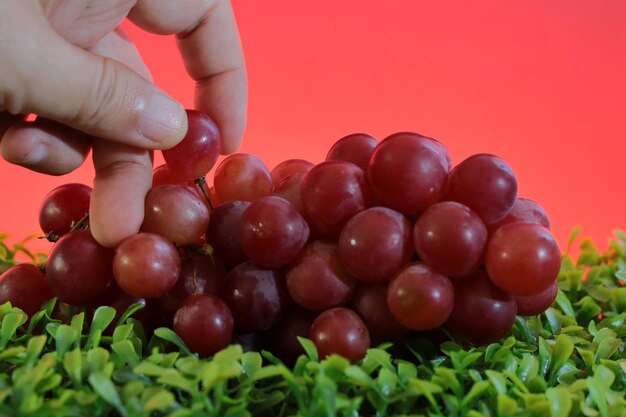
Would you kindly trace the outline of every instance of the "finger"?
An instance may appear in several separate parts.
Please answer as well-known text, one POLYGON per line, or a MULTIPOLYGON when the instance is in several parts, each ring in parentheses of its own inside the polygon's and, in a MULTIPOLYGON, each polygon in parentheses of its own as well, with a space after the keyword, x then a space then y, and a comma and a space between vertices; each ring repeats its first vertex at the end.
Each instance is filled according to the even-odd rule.
POLYGON ((151 185, 152 167, 149 151, 103 140, 94 140, 93 147, 93 160, 96 173, 94 181, 90 207, 90 228, 95 239, 104 246, 111 247, 116 247, 126 238, 138 232, 143 221, 145 196, 151 185))
POLYGON ((152 32, 163 34, 177 33, 179 47, 188 72, 197 81, 196 94, 196 108, 210 115, 217 123, 222 136, 222 153, 232 153, 238 149, 245 126, 245 119, 247 96, 247 84, 244 64, 239 37, 230 2, 226 0, 187 0, 176 2, 165 0, 140 0, 128 16, 141 27, 152 32))
POLYGON ((62 175, 70 172, 82 165, 90 149, 90 139, 88 135, 47 119, 38 118, 33 122, 17 122, 7 129, 0 143, 0 151, 3 158, 9 162, 22 166, 34 171, 54 175, 62 175))
POLYGON ((11 19, 0 17, 0 57, 0 71, 3 75, 0 85, 0 90, 4 93, 0 98, 0 110, 7 110, 13 113, 35 113, 95 136, 134 146, 152 149, 168 148, 180 141, 186 132, 186 115, 182 107, 127 66, 113 59, 96 55, 72 45, 51 29, 35 2, 16 2, 11 19), (18 49, 14 36, 21 36, 18 49))

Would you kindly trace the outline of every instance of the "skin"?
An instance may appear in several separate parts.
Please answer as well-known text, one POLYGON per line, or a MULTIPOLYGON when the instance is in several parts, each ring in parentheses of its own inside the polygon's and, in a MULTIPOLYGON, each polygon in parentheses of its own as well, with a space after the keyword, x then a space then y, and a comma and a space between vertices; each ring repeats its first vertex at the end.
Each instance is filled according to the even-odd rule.
POLYGON ((188 128, 184 109, 151 83, 151 78, 135 47, 118 25, 126 17, 141 28, 155 34, 176 35, 180 52, 188 73, 196 81, 195 108, 206 113, 216 121, 222 135, 222 153, 234 153, 239 146, 244 128, 247 95, 245 71, 239 38, 229 0, 40 0, 36 1, 0 0, 0 138, 0 153, 6 161, 46 174, 61 175, 72 171, 82 164, 91 148, 95 175, 90 211, 90 224, 93 235, 103 245, 113 247, 139 230, 144 215, 144 198, 150 187, 152 170, 151 150, 170 148, 182 140, 188 128), (152 117, 148 128, 146 116, 157 98, 169 103, 167 117, 152 117), (22 115, 32 113, 37 115, 35 122, 24 122, 22 115))

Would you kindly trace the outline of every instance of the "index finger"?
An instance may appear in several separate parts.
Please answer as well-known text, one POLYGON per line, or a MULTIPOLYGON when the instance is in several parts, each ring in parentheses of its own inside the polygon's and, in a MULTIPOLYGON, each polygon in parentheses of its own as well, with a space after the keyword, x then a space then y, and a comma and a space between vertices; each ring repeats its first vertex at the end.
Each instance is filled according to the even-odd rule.
POLYGON ((188 73, 196 82, 195 104, 197 109, 207 114, 216 121, 222 136, 222 153, 226 154, 235 152, 240 144, 245 125, 247 94, 247 84, 243 57, 239 36, 230 2, 226 0, 184 0, 176 2, 169 0, 139 0, 128 16, 132 21, 145 30, 160 34, 177 34, 178 45, 188 73))

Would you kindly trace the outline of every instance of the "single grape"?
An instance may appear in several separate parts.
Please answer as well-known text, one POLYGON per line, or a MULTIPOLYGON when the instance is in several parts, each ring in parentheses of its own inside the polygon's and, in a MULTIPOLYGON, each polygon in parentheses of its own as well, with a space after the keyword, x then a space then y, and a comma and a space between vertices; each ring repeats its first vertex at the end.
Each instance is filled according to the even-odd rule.
POLYGON ((262 334, 262 340, 263 348, 269 351, 288 365, 294 364, 299 356, 305 353, 297 337, 309 338, 309 334, 310 328, 316 316, 315 314, 294 305, 287 311, 283 315, 279 321, 268 330, 262 334))
POLYGON ((215 251, 215 255, 221 259, 227 267, 233 267, 247 260, 247 258, 241 246, 240 231, 240 224, 242 215, 245 210, 250 204, 250 202, 244 201, 229 201, 216 207, 211 214, 207 231, 205 236, 207 243, 211 245, 215 251))
POLYGON ((500 158, 494 155, 486 154, 477 154, 469 157, 452 169, 447 186, 444 199, 459 202, 469 207, 480 217, 486 225, 494 223, 505 217, 514 205, 517 194, 517 180, 511 168, 500 158))
POLYGON ((291 203, 305 220, 309 227, 309 239, 318 239, 323 235, 316 227, 304 207, 301 190, 301 184, 306 174, 302 173, 297 173, 289 176, 276 185, 274 189, 273 195, 284 198, 291 203))
POLYGON ((413 232, 413 241, 420 260, 444 275, 451 277, 458 277, 466 275, 478 267, 487 241, 487 230, 481 219, 465 205, 455 202, 439 202, 429 207, 416 221, 413 232))
POLYGON ((302 199, 305 210, 317 229, 327 236, 336 238, 345 224, 352 216, 368 207, 371 201, 369 189, 366 183, 365 173, 358 166, 346 161, 333 160, 320 163, 311 169, 305 176, 301 184, 302 199))
POLYGON ((360 167, 365 172, 367 171, 367 167, 371 156, 378 142, 374 137, 364 133, 355 133, 343 137, 333 144, 326 157, 326 160, 342 160, 350 162, 360 167))
POLYGON ((310 330, 309 337, 316 346, 320 359, 324 358, 332 354, 338 354, 349 360, 351 363, 355 363, 362 359, 365 355, 370 346, 370 339, 368 331, 365 325, 356 313, 349 309, 341 307, 337 307, 326 311, 320 314, 313 323, 310 330))
POLYGON ((57 237, 63 236, 71 230, 72 223, 78 222, 89 212, 90 198, 92 189, 88 185, 73 183, 69 183, 55 188, 45 196, 39 214, 39 223, 43 232, 47 234, 53 234, 57 237))
POLYGON ((391 313, 387 301, 388 290, 387 285, 380 284, 378 285, 357 285, 350 304, 355 312, 361 317, 369 332, 373 344, 378 344, 386 342, 397 342, 405 336, 409 330, 395 319, 391 313))
POLYGON ((233 335, 233 316, 224 302, 214 295, 203 294, 190 296, 179 308, 174 318, 173 329, 181 338, 190 350, 204 357, 210 356, 229 345, 233 335))
POLYGON ((163 164, 153 169, 152 180, 152 188, 155 188, 161 185, 172 184, 182 184, 188 182, 188 181, 174 173, 168 164, 163 164))
POLYGON ((162 185, 152 189, 147 193, 145 201, 145 215, 141 231, 158 234, 176 244, 182 246, 196 243, 201 235, 205 235, 209 222, 209 210, 196 191, 185 185, 179 184, 177 185, 162 185))
POLYGON ((220 163, 216 170, 214 178, 214 185, 216 198, 222 203, 235 200, 254 201, 265 196, 271 195, 273 188, 272 178, 270 172, 260 159, 251 154, 241 153, 236 153, 228 156, 220 163))
POLYGON ((250 204, 241 216, 240 231, 241 246, 248 258, 261 267, 270 268, 278 268, 286 265, 294 259, 307 242, 309 235, 309 226, 291 203, 281 197, 269 196, 260 199, 250 204))
POLYGON ((307 244, 301 253, 287 271, 286 277, 287 287, 292 298, 296 303, 307 310, 320 312, 335 307, 343 305, 349 301, 356 282, 340 261, 337 252, 337 244, 321 241, 312 241, 307 244))
POLYGON ((156 298, 168 292, 175 284, 180 274, 181 268, 180 256, 175 246, 166 239, 156 234, 143 232, 132 236, 124 240, 117 249, 113 261, 113 268, 115 279, 120 287, 127 293, 133 296, 145 298, 156 298))
POLYGON ((285 179, 295 174, 304 174, 308 172, 314 165, 313 163, 302 159, 289 159, 280 163, 273 168, 270 173, 272 178, 273 185, 275 186, 285 179))
POLYGON ((371 157, 367 173, 370 186, 375 196, 384 205, 405 214, 412 214, 423 211, 432 204, 440 200, 448 176, 447 163, 439 147, 430 139, 414 133, 403 132, 389 136, 378 144, 371 157))
POLYGON ((77 230, 68 233, 56 242, 49 255, 46 264, 46 276, 50 287, 60 301, 77 306, 89 304, 104 294, 113 280, 112 262, 115 253, 113 249, 106 248, 98 243, 88 230, 77 230))
POLYGON ((449 171, 453 168, 452 160, 447 150, 443 144, 437 140, 433 138, 429 137, 425 137, 428 139, 437 147, 443 157, 443 161, 445 162, 444 168, 445 167, 447 171, 449 171))
POLYGON ((288 298, 284 285, 283 277, 279 276, 277 271, 269 269, 262 269, 250 262, 246 262, 239 265, 229 272, 222 294, 223 299, 229 307, 233 315, 236 328, 243 332, 255 332, 267 330, 278 321, 285 307, 288 298))
POLYGON ((193 254, 182 259, 181 272, 174 286, 165 294, 158 298, 158 305, 163 312, 165 317, 172 317, 182 302, 192 295, 201 294, 207 294, 220 295, 223 289, 226 279, 227 274, 220 260, 211 256, 193 254))
POLYGON ((0 305, 10 302, 13 307, 19 308, 30 317, 34 314, 39 311, 44 302, 54 297, 53 293, 49 287, 45 275, 40 268, 35 265, 26 263, 21 263, 8 268, 4 273, 0 275, 0 305))
POLYGON ((454 307, 445 325, 453 334, 474 345, 485 345, 499 340, 509 332, 513 325, 516 315, 516 305, 514 297, 495 286, 483 270, 479 270, 465 279, 453 281, 454 289, 454 307))
POLYGON ((386 282, 404 265, 410 261, 414 251, 411 237, 412 227, 408 220, 401 214, 391 209, 383 207, 373 207, 360 212, 352 217, 343 228, 340 234, 338 244, 338 254, 342 262, 354 277, 366 283, 381 283, 386 282))
POLYGON ((556 298, 558 291, 558 285, 556 279, 549 287, 537 293, 528 295, 514 295, 517 306, 517 314, 523 316, 532 316, 540 314, 544 312, 552 305, 556 298))
POLYGON ((220 153, 221 148, 220 139, 220 135, 217 126, 211 118, 205 114, 198 111, 187 109, 188 128, 187 133, 180 143, 170 149, 162 151, 164 159, 173 172, 178 176, 188 181, 205 176, 215 164, 220 153))
POLYGON ((389 308, 394 318, 401 324, 410 329, 420 331, 433 329, 444 323, 449 316, 454 304, 454 293, 452 284, 448 278, 424 264, 417 262, 408 265, 394 276, 390 282, 388 288, 387 300, 389 308))
POLYGON ((504 291, 518 295, 527 295, 539 292, 553 284, 559 274, 561 263, 561 253, 556 241, 549 231, 541 225, 523 222, 515 222, 500 227, 491 238, 487 246, 485 263, 488 275, 494 283, 504 291))
POLYGON ((517 221, 521 221, 540 224, 549 230, 550 228, 550 222, 544 209, 532 200, 524 198, 517 198, 510 212, 501 220, 488 226, 489 235, 492 235, 500 226, 517 221))

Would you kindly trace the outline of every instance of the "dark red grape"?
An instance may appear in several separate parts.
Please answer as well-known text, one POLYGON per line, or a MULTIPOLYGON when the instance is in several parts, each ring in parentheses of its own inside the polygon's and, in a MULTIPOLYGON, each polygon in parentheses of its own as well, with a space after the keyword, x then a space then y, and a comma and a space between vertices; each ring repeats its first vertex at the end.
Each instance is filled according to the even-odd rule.
POLYGON ((514 297, 495 286, 483 270, 479 270, 465 279, 454 281, 454 307, 445 325, 455 336, 475 345, 485 345, 497 341, 506 335, 512 327, 516 316, 516 305, 514 297))
POLYGON ((408 220, 401 214, 391 209, 383 207, 373 207, 360 212, 352 217, 343 228, 340 234, 338 244, 338 253, 342 262, 355 278, 368 283, 378 283, 387 282, 395 272, 410 261, 413 254, 412 235, 412 227, 408 220))
POLYGON ((289 159, 280 163, 273 168, 270 173, 272 178, 273 185, 275 186, 285 179, 295 174, 304 174, 308 172, 314 165, 313 163, 305 160, 299 159, 289 159))
POLYGON ((296 306, 294 306, 284 313, 282 318, 268 330, 262 334, 263 348, 269 351, 288 365, 295 363, 297 359, 304 351, 301 345, 297 339, 298 336, 308 338, 309 334, 310 328, 316 316, 314 313, 305 310, 296 306))
POLYGON ((62 236, 71 230, 72 223, 80 221, 89 211, 90 199, 92 189, 88 185, 73 183, 58 186, 47 194, 43 201, 39 216, 39 223, 43 232, 47 234, 52 233, 58 237, 62 236))
POLYGON ((481 219, 465 205, 454 202, 440 202, 429 207, 416 221, 413 233, 413 241, 420 260, 444 275, 451 277, 457 277, 466 275, 479 266, 480 260, 487 241, 487 230, 481 219))
POLYGON ((203 255, 192 255, 183 258, 180 275, 175 284, 167 293, 157 299, 160 308, 166 317, 171 316, 172 317, 182 302, 192 295, 201 294, 207 294, 220 295, 224 286, 227 274, 221 262, 215 257, 203 255))
POLYGON ((408 333, 408 329, 397 321, 391 313, 387 302, 388 290, 387 285, 358 285, 352 297, 351 305, 356 313, 361 317, 369 332, 371 339, 374 344, 379 344, 385 342, 394 342, 398 341, 408 333))
POLYGON ((250 262, 246 262, 239 265, 229 272, 222 294, 223 299, 229 307, 233 315, 237 331, 248 332, 255 332, 267 330, 278 321, 288 299, 284 284, 283 278, 278 275, 277 271, 268 269, 262 269, 250 262))
POLYGON ((205 114, 198 111, 187 109, 188 128, 187 133, 181 142, 172 148, 162 151, 165 160, 174 174, 188 181, 205 176, 215 164, 220 153, 221 148, 220 139, 220 135, 217 126, 210 117, 205 114))
POLYGON ((276 185, 273 195, 284 198, 292 204, 306 221, 309 226, 309 239, 316 239, 322 236, 322 233, 316 228, 314 223, 304 208, 304 204, 302 199, 301 184, 303 179, 306 174, 302 173, 297 173, 289 176, 276 185))
POLYGON ((485 263, 488 275, 494 283, 504 291, 518 295, 527 295, 539 292, 547 288, 556 280, 561 264, 561 254, 557 242, 548 230, 541 225, 523 222, 515 222, 500 227, 491 238, 487 246, 485 263))
POLYGON ((355 363, 362 359, 365 355, 370 346, 370 340, 367 328, 363 322, 356 313, 351 310, 346 308, 339 307, 325 311, 318 316, 313 323, 310 330, 309 337, 316 346, 320 360, 332 354, 338 354, 349 360, 351 363, 355 363))
POLYGON ((272 178, 268 169, 260 159, 253 155, 244 153, 231 154, 219 164, 215 172, 214 181, 215 194, 218 201, 222 203, 235 200, 254 201, 265 196, 271 195, 273 188, 272 178))
POLYGON ((277 196, 268 196, 251 203, 241 216, 240 231, 241 246, 248 258, 261 267, 270 268, 276 268, 284 266, 291 262, 298 254, 307 242, 309 235, 309 227, 306 221, 289 201, 277 196))
POLYGON ((175 174, 167 164, 164 164, 154 168, 152 178, 152 188, 155 188, 161 185, 172 184, 181 184, 189 182, 175 174))
POLYGON ((22 263, 13 266, 7 269, 4 273, 0 275, 0 305, 10 302, 13 307, 19 308, 23 311, 30 317, 39 310, 44 302, 54 297, 53 293, 49 287, 45 275, 40 268, 35 265, 26 263, 22 263))
POLYGON ((162 185, 152 189, 148 193, 145 200, 145 217, 141 227, 142 231, 157 234, 180 246, 192 244, 198 241, 199 237, 205 234, 209 223, 209 209, 197 192, 185 185, 179 184, 175 185, 162 185))
POLYGON ((367 167, 372 153, 378 142, 374 137, 364 133, 355 133, 343 137, 333 144, 326 157, 326 160, 342 160, 350 162, 360 167, 365 172, 367 171, 367 167))
POLYGON ((345 224, 352 216, 368 207, 371 201, 370 193, 366 183, 365 174, 358 166, 346 161, 333 160, 320 163, 310 170, 305 176, 301 184, 302 199, 305 210, 317 229, 329 237, 337 237, 345 224))
POLYGON ((532 316, 543 313, 545 311, 552 305, 556 298, 558 291, 558 285, 556 279, 550 286, 536 294, 524 295, 514 295, 517 306, 517 314, 523 316, 532 316))
POLYGON ((504 218, 497 222, 488 226, 488 230, 490 235, 494 233, 497 229, 505 224, 511 223, 517 221, 521 221, 540 224, 549 230, 550 228, 550 223, 546 213, 542 207, 532 200, 524 198, 517 198, 511 210, 504 218))
POLYGON ((440 200, 448 176, 447 163, 441 151, 432 140, 415 133, 404 132, 392 135, 379 143, 371 157, 367 173, 370 186, 375 196, 386 206, 405 214, 411 214, 424 211, 430 205, 440 200))
POLYGON ((486 154, 477 154, 467 158, 451 170, 445 195, 445 199, 459 202, 469 207, 480 217, 486 225, 497 222, 506 216, 515 202, 517 194, 517 180, 511 168, 500 158, 494 155, 486 154))
POLYGON ((173 328, 191 351, 205 357, 210 356, 229 345, 233 335, 233 316, 224 302, 214 295, 203 294, 190 296, 179 308, 174 318, 173 328))
POLYGON ((208 228, 206 234, 206 240, 213 248, 216 255, 222 260, 227 267, 233 267, 243 262, 247 259, 245 254, 241 246, 240 233, 240 228, 241 216, 250 203, 246 201, 229 201, 216 207, 211 214, 208 228))
POLYGON ((88 230, 76 230, 66 234, 54 245, 48 257, 46 265, 46 276, 50 287, 60 301, 77 306, 88 304, 103 295, 113 280, 112 262, 115 253, 113 249, 107 248, 101 245, 96 241, 88 230))
POLYGON ((296 260, 287 271, 286 279, 288 291, 295 302, 307 310, 320 312, 328 309, 346 304, 349 300, 356 283, 355 279, 348 272, 339 259, 336 245, 328 242, 318 241, 312 241, 307 244, 296 260))
POLYGON ((151 233, 139 233, 124 240, 117 249, 113 262, 114 275, 118 285, 127 293, 135 297, 150 298, 155 298, 164 294, 174 286, 180 274, 181 268, 180 256, 174 245, 161 236, 151 233))
POLYGON ((390 282, 388 288, 387 302, 392 315, 399 323, 412 330, 431 330, 441 325, 449 316, 455 302, 452 284, 448 278, 422 263, 412 263, 397 273, 390 282))

